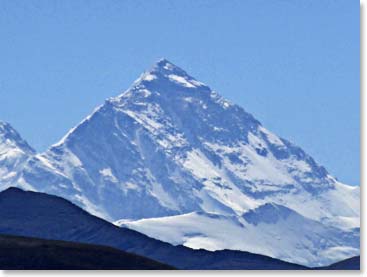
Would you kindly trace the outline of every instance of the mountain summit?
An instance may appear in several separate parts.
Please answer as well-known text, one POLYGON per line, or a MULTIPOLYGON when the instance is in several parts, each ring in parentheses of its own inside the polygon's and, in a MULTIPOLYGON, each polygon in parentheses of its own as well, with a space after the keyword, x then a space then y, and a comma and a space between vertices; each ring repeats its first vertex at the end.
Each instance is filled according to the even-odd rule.
POLYGON ((0 188, 4 188, 12 184, 13 181, 19 177, 19 172, 23 166, 26 160, 31 156, 35 154, 35 152, 28 144, 10 124, 5 122, 0 122, 0 188))
MULTIPOLYGON (((68 199, 92 213, 111 221, 120 220, 133 220, 182 215, 195 212, 240 218, 247 212, 267 203, 275 203, 295 211, 303 217, 345 229, 359 227, 359 188, 351 187, 340 183, 299 147, 267 130, 260 122, 242 108, 232 103, 167 60, 162 59, 136 80, 130 88, 119 96, 109 99, 69 132, 62 140, 44 153, 35 155, 28 159, 14 185, 58 195, 68 199)), ((349 253, 345 248, 334 246, 334 251, 349 253)))
POLYGON ((7 147, 7 150, 12 149, 18 149, 18 150, 23 152, 26 154, 30 154, 34 153, 34 151, 28 144, 19 134, 9 123, 0 121, 0 141, 1 153, 5 152, 5 147, 7 147))

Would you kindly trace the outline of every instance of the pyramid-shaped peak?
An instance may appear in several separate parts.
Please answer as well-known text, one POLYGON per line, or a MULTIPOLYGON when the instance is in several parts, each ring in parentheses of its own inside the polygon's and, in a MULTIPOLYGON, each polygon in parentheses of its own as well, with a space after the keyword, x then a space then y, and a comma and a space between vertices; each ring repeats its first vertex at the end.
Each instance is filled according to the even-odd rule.
POLYGON ((159 73, 163 75, 176 74, 174 75, 185 76, 189 76, 183 69, 176 65, 171 62, 165 58, 161 58, 155 63, 151 71, 149 72, 154 73, 159 73))
POLYGON ((160 59, 155 63, 155 67, 165 69, 167 70, 177 68, 180 68, 165 58, 162 58, 160 59))
MULTIPOLYGON (((157 89, 162 89, 162 85, 167 84, 173 84, 177 86, 180 86, 186 89, 191 89, 200 88, 210 92, 210 88, 203 83, 197 80, 193 77, 189 75, 186 71, 164 58, 161 58, 152 66, 150 70, 146 71, 133 83, 133 88, 149 85, 151 89, 153 85, 157 89)), ((130 95, 128 90, 121 95, 124 96, 130 95)))

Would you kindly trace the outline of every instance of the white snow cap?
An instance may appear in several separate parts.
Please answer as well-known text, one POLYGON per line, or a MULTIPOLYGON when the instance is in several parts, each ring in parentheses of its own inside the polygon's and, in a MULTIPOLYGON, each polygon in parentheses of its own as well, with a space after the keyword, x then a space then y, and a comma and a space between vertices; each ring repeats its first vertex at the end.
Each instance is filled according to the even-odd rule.
POLYGON ((206 86, 203 83, 198 81, 181 68, 169 61, 165 58, 161 58, 154 64, 152 68, 141 75, 133 84, 138 86, 141 85, 141 82, 145 82, 145 83, 154 81, 159 83, 160 81, 167 80, 181 87, 193 89, 206 86))

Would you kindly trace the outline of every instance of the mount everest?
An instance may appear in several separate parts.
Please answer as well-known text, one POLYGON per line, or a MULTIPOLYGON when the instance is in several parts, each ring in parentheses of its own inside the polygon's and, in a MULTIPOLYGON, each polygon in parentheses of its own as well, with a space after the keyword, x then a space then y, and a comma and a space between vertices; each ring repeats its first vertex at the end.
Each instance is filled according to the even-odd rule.
POLYGON ((242 108, 230 102, 164 58, 156 63, 152 69, 142 74, 127 91, 116 97, 108 99, 78 125, 69 131, 63 139, 43 153, 36 153, 9 124, 0 123, 0 190, 14 185, 24 189, 50 193, 66 198, 95 215, 170 243, 211 250, 228 249, 248 251, 310 266, 321 266, 359 254, 359 188, 340 183, 299 147, 267 130, 260 122, 242 108))

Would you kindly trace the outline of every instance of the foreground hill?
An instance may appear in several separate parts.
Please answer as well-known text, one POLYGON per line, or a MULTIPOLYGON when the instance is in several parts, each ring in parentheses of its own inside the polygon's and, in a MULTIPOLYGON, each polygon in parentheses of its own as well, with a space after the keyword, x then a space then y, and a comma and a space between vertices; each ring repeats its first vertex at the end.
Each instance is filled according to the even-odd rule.
MULTIPOLYGON (((76 243, 72 242, 48 240, 26 237, 4 235, 0 235, 0 269, 5 270, 107 270, 168 270, 174 268, 143 257, 128 253, 109 247, 97 245, 76 243)), ((360 270, 360 257, 356 256, 336 263, 326 267, 318 268, 314 268, 317 270, 360 270)))
POLYGON ((139 255, 182 269, 305 269, 305 267, 264 256, 246 252, 225 250, 212 252, 204 250, 195 250, 182 246, 174 246, 148 237, 135 231, 118 227, 106 221, 91 215, 72 203, 62 198, 41 193, 24 191, 17 188, 10 188, 0 193, 0 234, 8 234, 22 236, 36 237, 46 239, 70 241, 110 246, 125 251, 139 255))
POLYGON ((157 262, 147 258, 128 253, 109 247, 71 242, 47 240, 27 237, 0 235, 0 269, 3 270, 64 270, 165 270, 174 268, 157 262))
POLYGON ((351 258, 338 262, 325 267, 319 268, 317 269, 326 270, 360 270, 360 256, 356 256, 351 258))

